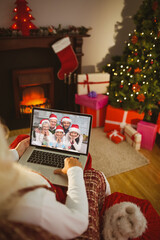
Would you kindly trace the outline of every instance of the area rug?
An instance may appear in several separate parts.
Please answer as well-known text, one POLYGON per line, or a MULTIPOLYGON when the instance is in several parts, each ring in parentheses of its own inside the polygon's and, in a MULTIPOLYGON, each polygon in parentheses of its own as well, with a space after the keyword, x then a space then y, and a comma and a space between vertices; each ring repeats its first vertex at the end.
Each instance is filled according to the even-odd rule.
POLYGON ((118 144, 113 143, 111 140, 106 137, 106 133, 103 130, 103 128, 92 128, 91 133, 91 135, 89 151, 92 157, 92 167, 103 172, 107 178, 118 174, 138 168, 143 166, 149 164, 149 160, 145 157, 138 151, 136 150, 130 145, 125 141, 122 142, 118 144))

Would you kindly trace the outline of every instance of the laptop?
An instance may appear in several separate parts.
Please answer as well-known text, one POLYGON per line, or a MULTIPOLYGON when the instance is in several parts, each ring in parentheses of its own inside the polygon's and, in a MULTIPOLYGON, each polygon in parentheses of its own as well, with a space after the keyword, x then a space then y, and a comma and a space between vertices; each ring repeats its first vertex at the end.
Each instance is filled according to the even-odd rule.
POLYGON ((58 168, 63 168, 64 164, 64 159, 67 157, 73 157, 78 158, 82 165, 83 170, 84 169, 87 161, 92 121, 92 117, 91 115, 59 110, 51 109, 40 108, 34 107, 32 111, 31 117, 30 136, 30 145, 20 159, 19 163, 28 167, 41 174, 54 184, 64 186, 68 186, 68 181, 67 176, 58 175, 53 173, 54 170, 58 168), (50 118, 56 119, 55 133, 50 129, 51 125, 50 122, 50 118), (71 132, 77 136, 78 136, 77 140, 72 141, 71 137, 71 132), (61 144, 59 144, 58 139, 58 134, 62 135, 61 136, 61 144), (68 130, 65 125, 67 120, 69 127, 68 130))

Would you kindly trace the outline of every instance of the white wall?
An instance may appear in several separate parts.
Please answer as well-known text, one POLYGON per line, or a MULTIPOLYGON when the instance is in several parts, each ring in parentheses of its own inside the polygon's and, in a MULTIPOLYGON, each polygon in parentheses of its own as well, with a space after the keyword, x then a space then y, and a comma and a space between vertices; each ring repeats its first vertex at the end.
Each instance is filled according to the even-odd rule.
MULTIPOLYGON (((112 56, 121 54, 124 46, 124 41, 128 39, 128 33, 134 29, 134 25, 131 18, 137 11, 142 1, 143 0, 73 0, 27 0, 29 6, 32 10, 32 14, 35 19, 33 22, 37 27, 53 25, 56 27, 61 23, 63 28, 70 25, 79 26, 92 27, 92 30, 88 33, 92 36, 84 39, 83 49, 84 55, 82 59, 82 72, 89 72, 100 71, 102 66, 109 62, 112 56)), ((0 27, 4 27, 6 28, 10 27, 13 23, 12 19, 14 15, 13 10, 14 9, 16 0, 0 0, 0 27)))

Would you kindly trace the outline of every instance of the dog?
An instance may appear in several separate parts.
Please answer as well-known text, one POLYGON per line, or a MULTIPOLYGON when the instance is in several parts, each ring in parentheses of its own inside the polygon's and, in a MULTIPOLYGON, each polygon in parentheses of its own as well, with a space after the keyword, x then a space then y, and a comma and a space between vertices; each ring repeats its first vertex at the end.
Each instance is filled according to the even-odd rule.
POLYGON ((127 240, 130 238, 136 238, 142 235, 145 231, 147 227, 147 221, 140 209, 136 204, 129 202, 122 202, 117 204, 116 204, 109 208, 105 211, 104 220, 104 225, 102 233, 103 233, 104 240, 127 240))

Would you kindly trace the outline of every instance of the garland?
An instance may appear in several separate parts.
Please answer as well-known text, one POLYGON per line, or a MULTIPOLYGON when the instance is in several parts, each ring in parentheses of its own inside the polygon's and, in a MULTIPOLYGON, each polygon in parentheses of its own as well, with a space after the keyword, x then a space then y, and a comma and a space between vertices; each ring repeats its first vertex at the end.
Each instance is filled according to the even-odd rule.
MULTIPOLYGON (((57 29, 53 26, 51 25, 47 27, 40 27, 36 29, 31 29, 30 32, 30 36, 49 36, 61 34, 66 34, 73 35, 71 34, 83 35, 87 35, 88 31, 92 29, 91 28, 87 28, 83 26, 80 27, 70 26, 66 28, 62 28, 60 24, 57 29)), ((0 37, 21 37, 22 35, 22 34, 21 30, 15 30, 8 28, 0 28, 0 37)))

